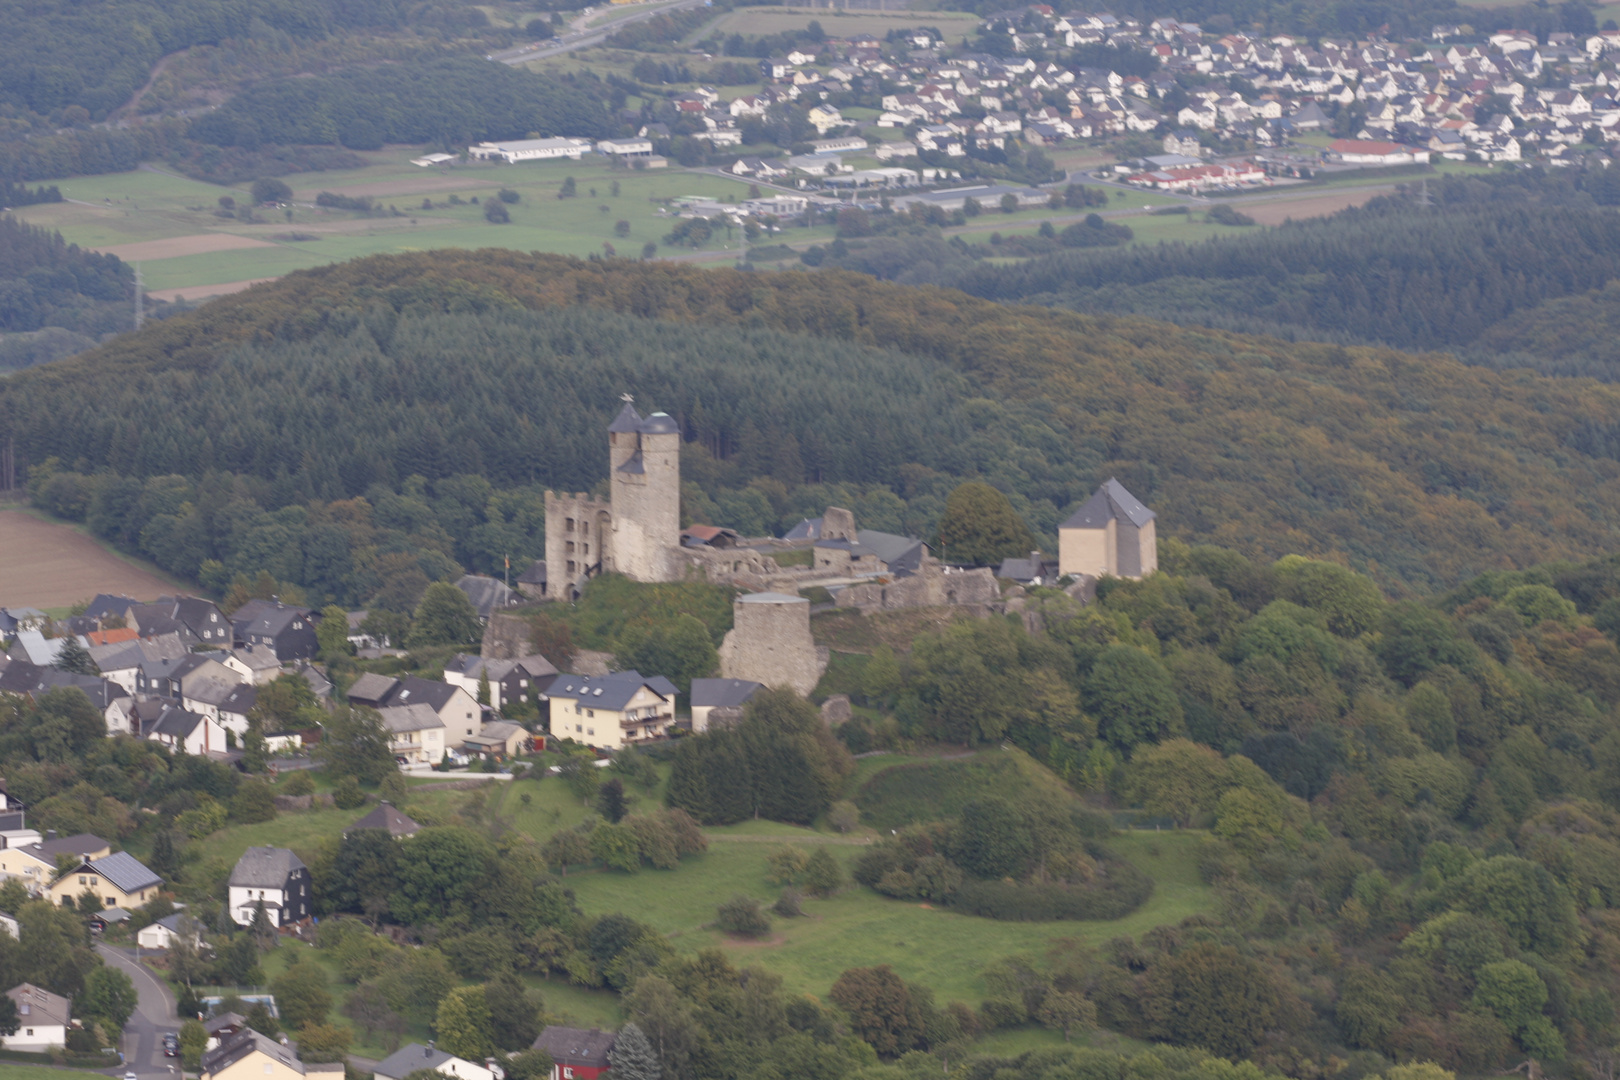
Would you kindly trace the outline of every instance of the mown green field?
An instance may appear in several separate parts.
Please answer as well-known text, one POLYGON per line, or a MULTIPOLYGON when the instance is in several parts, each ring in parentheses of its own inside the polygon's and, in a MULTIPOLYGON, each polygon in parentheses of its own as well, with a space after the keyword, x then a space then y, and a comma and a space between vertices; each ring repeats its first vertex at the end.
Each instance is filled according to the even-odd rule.
MULTIPOLYGON (((374 254, 446 247, 536 250, 585 256, 613 251, 638 257, 645 242, 659 243, 672 226, 666 200, 687 194, 734 200, 747 197, 750 184, 715 175, 672 170, 614 170, 607 162, 540 162, 509 166, 480 163, 423 169, 407 163, 420 149, 396 148, 368 155, 372 163, 360 169, 288 176, 296 201, 290 217, 283 211, 262 211, 254 224, 215 215, 221 194, 245 203, 249 184, 222 187, 148 170, 58 181, 68 202, 24 208, 17 214, 31 223, 61 231, 69 242, 100 248, 146 241, 214 234, 247 237, 275 245, 141 260, 143 278, 149 291, 169 290, 278 276, 292 270, 374 254), (373 216, 313 206, 320 191, 373 198, 384 210, 373 216), (483 218, 483 203, 504 187, 519 192, 520 202, 509 206, 511 224, 492 225, 483 218), (578 197, 560 200, 557 196, 567 177, 575 178, 578 197), (628 236, 615 235, 616 222, 629 222, 628 236), (294 241, 291 233, 314 238, 294 241)), ((742 236, 722 233, 707 247, 722 252, 741 252, 742 236)), ((682 250, 661 246, 661 255, 681 254, 682 250)))

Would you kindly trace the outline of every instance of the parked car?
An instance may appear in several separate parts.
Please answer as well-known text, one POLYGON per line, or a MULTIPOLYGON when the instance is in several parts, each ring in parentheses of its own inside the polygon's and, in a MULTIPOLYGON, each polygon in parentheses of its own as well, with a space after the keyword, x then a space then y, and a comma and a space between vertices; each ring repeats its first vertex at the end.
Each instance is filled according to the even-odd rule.
POLYGON ((166 1033, 163 1037, 163 1051, 165 1056, 170 1057, 176 1057, 180 1056, 180 1044, 177 1035, 170 1033, 166 1033))

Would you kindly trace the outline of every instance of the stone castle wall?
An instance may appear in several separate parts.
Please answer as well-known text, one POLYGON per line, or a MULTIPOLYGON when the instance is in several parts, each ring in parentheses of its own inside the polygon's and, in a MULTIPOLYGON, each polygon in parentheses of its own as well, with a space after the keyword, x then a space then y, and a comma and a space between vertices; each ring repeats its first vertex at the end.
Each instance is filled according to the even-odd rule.
POLYGON ((546 516, 546 554, 548 590, 553 599, 571 599, 571 587, 593 567, 600 565, 604 571, 614 567, 614 509, 611 503, 583 493, 556 493, 548 490, 545 494, 546 516))

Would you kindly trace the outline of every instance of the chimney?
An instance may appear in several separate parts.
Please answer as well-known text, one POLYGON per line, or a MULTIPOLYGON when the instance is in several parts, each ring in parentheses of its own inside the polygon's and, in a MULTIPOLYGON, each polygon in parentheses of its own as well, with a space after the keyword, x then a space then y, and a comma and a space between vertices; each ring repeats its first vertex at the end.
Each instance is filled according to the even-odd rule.
POLYGON ((52 841, 57 839, 58 835, 57 831, 54 829, 47 829, 46 840, 52 841))

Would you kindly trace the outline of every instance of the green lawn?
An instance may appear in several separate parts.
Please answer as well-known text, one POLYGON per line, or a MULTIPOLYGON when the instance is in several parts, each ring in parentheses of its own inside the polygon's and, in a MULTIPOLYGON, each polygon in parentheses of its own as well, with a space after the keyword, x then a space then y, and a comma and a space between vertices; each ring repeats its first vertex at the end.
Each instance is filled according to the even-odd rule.
MULTIPOLYGON (((29 1065, 6 1061, 0 1061, 0 1080, 70 1080, 74 1075, 86 1079, 106 1075, 84 1070, 60 1068, 52 1066, 29 1065)), ((111 1058, 112 1063, 116 1063, 117 1058, 111 1058)))

